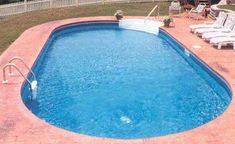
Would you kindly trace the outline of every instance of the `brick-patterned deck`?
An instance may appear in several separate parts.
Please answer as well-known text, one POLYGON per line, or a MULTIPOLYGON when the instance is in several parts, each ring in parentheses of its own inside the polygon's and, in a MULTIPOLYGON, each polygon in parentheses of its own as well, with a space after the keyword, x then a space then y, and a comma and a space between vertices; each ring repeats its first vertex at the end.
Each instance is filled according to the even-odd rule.
MULTIPOLYGON (((20 90, 23 80, 19 75, 9 78, 9 84, 0 84, 0 144, 7 144, 70 144, 78 143, 89 144, 167 144, 235 144, 235 101, 233 99, 228 109, 220 116, 214 120, 200 127, 187 131, 175 134, 153 138, 128 140, 123 140, 104 138, 100 138, 83 135, 67 131, 48 124, 34 115, 26 108, 21 99, 20 94, 20 90)), ((171 28, 163 28, 183 44, 190 50, 226 79, 230 85, 233 92, 235 92, 235 50, 229 49, 223 50, 218 50, 212 47, 201 39, 189 32, 189 25, 195 23, 196 21, 182 17, 178 18, 174 18, 175 23, 175 27, 171 28), (194 45, 200 45, 201 49, 195 49, 191 47, 194 45)), ((79 18, 63 20, 51 22, 36 26, 27 30, 0 56, 0 70, 6 62, 14 56, 22 56, 29 66, 31 67, 51 32, 57 27, 66 24, 83 21, 102 20, 113 20, 113 17, 92 17, 88 18, 79 18)), ((0 78, 2 81, 2 71, 0 71, 0 78)), ((26 68, 24 73, 27 73, 26 68)))

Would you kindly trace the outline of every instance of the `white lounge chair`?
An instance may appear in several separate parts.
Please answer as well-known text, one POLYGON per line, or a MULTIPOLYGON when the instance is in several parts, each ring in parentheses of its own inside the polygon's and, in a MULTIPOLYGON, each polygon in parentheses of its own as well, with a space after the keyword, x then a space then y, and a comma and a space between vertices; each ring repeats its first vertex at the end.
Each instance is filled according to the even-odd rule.
POLYGON ((180 2, 178 0, 173 0, 171 3, 170 7, 169 5, 169 15, 170 15, 175 12, 177 12, 179 14, 181 13, 181 9, 180 2))
POLYGON ((203 28, 197 29, 193 32, 199 35, 200 37, 203 33, 214 32, 230 32, 232 29, 235 23, 235 15, 231 14, 228 14, 228 16, 223 27, 221 28, 203 28))
POLYGON ((205 22, 204 24, 200 24, 192 25, 189 26, 191 31, 193 32, 196 30, 194 29, 203 28, 221 28, 224 24, 225 21, 227 17, 227 14, 224 12, 220 12, 218 16, 214 22, 213 23, 205 22))
POLYGON ((234 47, 232 48, 235 49, 235 37, 231 37, 225 36, 227 37, 220 37, 212 38, 210 41, 210 42, 213 46, 217 46, 218 49, 221 49, 222 46, 228 46, 226 45, 230 44, 234 47))
POLYGON ((204 13, 204 8, 205 10, 206 4, 204 3, 199 3, 199 5, 195 8, 193 8, 189 11, 188 15, 189 19, 191 16, 191 18, 195 18, 195 19, 199 20, 199 16, 203 13, 204 13), (192 15, 196 15, 196 19, 194 16, 192 15))
POLYGON ((229 32, 212 32, 204 33, 202 34, 202 38, 206 40, 207 41, 208 41, 213 38, 220 37, 224 37, 228 36, 231 37, 235 37, 235 25, 232 30, 229 32))

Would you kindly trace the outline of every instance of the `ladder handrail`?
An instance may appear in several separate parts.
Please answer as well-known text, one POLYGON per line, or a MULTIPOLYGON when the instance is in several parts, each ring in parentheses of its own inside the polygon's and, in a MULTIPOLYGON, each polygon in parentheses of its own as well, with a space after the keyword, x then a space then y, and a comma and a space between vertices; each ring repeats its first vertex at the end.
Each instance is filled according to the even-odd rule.
MULTIPOLYGON (((36 79, 36 77, 34 73, 31 68, 28 67, 28 66, 21 57, 16 56, 14 57, 11 59, 10 59, 8 63, 10 63, 10 65, 13 61, 18 60, 23 63, 26 68, 31 72, 34 78, 35 81, 36 79)), ((9 66, 9 70, 10 74, 12 74, 12 70, 11 66, 9 66)))
POLYGON ((3 68, 3 83, 7 83, 6 76, 6 68, 9 67, 14 67, 21 75, 28 83, 30 85, 30 89, 32 89, 31 83, 28 78, 24 76, 24 75, 16 65, 11 63, 6 64, 3 68))
POLYGON ((158 17, 159 15, 159 9, 158 5, 155 5, 154 7, 145 18, 145 21, 149 18, 154 11, 158 8, 158 17))

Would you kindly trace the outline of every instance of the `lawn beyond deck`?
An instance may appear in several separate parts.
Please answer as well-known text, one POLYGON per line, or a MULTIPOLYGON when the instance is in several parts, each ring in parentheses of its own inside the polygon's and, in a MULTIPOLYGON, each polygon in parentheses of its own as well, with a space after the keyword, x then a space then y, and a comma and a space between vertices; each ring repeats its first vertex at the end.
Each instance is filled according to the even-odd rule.
MULTIPOLYGON (((63 19, 74 18, 94 16, 113 16, 117 9, 118 10, 123 10, 125 17, 126 15, 139 16, 147 16, 147 15, 152 8, 157 4, 159 5, 160 9, 160 15, 168 15, 168 10, 169 2, 144 2, 140 3, 116 3, 100 5, 89 5, 76 7, 56 8, 44 10, 30 12, 6 17, 1 19, 1 16, 0 19, 0 54, 18 37, 27 29, 34 26, 51 21, 59 20, 63 19)), ((156 15, 155 11, 153 15, 156 15)))

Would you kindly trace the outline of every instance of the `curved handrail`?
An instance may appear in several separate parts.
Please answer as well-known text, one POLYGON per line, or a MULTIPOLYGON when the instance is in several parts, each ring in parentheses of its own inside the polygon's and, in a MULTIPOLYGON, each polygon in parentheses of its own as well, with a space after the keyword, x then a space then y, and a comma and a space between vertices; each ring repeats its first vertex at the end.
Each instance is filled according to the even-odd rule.
POLYGON ((31 85, 31 81, 30 83, 29 79, 26 79, 28 78, 24 76, 24 75, 20 70, 15 64, 7 63, 9 64, 6 64, 3 68, 3 79, 2 83, 7 83, 6 74, 6 68, 9 67, 14 67, 21 75, 28 83, 30 86, 30 91, 32 89, 31 85))
POLYGON ((158 17, 159 15, 159 9, 158 5, 155 5, 154 7, 145 18, 145 22, 147 20, 156 9, 158 9, 158 17))
POLYGON ((29 79, 26 79, 28 78, 24 76, 24 75, 20 70, 15 64, 11 64, 9 63, 5 65, 2 70, 3 70, 3 83, 7 83, 6 74, 6 68, 9 67, 14 67, 20 74, 29 84, 31 87, 31 81, 30 83, 29 79))
MULTIPOLYGON (((36 77, 34 73, 31 68, 30 69, 26 63, 25 63, 23 59, 17 56, 13 57, 12 59, 10 59, 8 63, 10 63, 10 65, 13 61, 18 60, 23 63, 26 68, 31 72, 34 78, 35 81, 36 79, 36 77)), ((12 74, 12 70, 11 66, 9 66, 9 70, 10 74, 12 74)))

